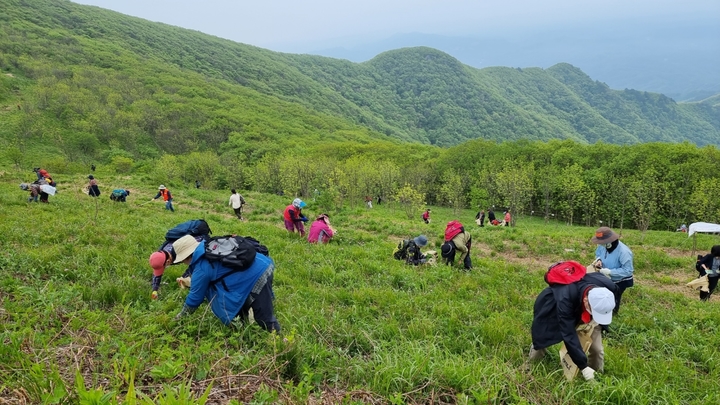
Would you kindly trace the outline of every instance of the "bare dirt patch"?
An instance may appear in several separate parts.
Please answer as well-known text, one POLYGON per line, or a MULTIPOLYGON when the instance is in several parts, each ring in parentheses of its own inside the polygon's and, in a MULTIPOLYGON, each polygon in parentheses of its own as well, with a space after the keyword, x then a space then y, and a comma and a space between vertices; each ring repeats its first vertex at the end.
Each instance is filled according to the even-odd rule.
POLYGON ((509 263, 533 269, 539 268, 546 269, 551 264, 559 261, 557 257, 545 256, 532 254, 527 257, 518 257, 516 251, 497 251, 490 246, 484 243, 474 243, 471 252, 474 251, 473 256, 490 257, 490 252, 495 252, 495 258, 501 259, 509 263), (477 252, 481 252, 478 256, 477 252))

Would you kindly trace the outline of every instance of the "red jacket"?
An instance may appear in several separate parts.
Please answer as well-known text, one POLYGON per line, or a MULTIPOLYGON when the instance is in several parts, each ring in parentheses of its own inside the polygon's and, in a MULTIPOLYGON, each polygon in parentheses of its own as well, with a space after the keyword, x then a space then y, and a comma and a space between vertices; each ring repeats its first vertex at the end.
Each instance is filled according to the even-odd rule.
POLYGON ((158 194, 153 198, 156 199, 162 196, 164 201, 167 201, 173 197, 168 189, 162 189, 164 190, 160 190, 159 189, 158 194))
POLYGON ((291 204, 291 205, 287 206, 284 211, 284 219, 289 221, 296 222, 300 221, 302 217, 301 209, 296 207, 291 204))

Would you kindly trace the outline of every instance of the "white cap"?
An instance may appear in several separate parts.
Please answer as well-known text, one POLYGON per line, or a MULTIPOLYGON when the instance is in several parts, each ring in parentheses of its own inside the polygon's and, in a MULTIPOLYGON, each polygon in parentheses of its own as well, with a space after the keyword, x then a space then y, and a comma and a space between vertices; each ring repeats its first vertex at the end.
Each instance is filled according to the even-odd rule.
POLYGON ((615 306, 615 296, 611 291, 603 287, 597 287, 590 290, 588 294, 588 302, 590 306, 592 318, 600 325, 608 325, 611 323, 613 310, 615 306))
POLYGON ((190 235, 185 235, 173 243, 173 250, 175 251, 176 257, 173 263, 179 263, 186 259, 188 256, 192 255, 195 250, 200 243, 196 240, 194 236, 190 235))

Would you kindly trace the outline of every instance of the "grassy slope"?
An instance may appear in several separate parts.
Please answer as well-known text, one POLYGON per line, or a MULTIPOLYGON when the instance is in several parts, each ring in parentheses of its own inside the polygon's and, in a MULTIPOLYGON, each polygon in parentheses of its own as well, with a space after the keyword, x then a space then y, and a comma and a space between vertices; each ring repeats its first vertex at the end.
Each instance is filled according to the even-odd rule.
MULTIPOLYGON (((691 239, 680 233, 623 231, 623 240, 635 251, 636 286, 625 293, 623 309, 606 341, 606 370, 596 385, 563 381, 556 352, 529 373, 521 370, 530 341, 529 332, 534 298, 544 286, 542 275, 549 263, 564 259, 591 261, 595 247, 586 242, 593 230, 519 217, 517 228, 471 228, 473 211, 454 215, 448 209, 434 207, 431 225, 404 218, 400 211, 388 206, 331 213, 334 226, 339 229, 338 244, 312 246, 283 230, 279 214, 290 198, 246 192, 248 222, 233 220, 225 191, 174 188, 177 213, 164 212, 161 203, 145 204, 156 191, 144 177, 120 178, 104 172, 96 172, 103 194, 97 203, 80 192, 84 176, 56 174, 60 192, 49 205, 27 204, 18 183, 33 174, 5 170, 0 178, 0 310, 0 396, 11 401, 49 402, 52 397, 78 399, 79 392, 92 388, 98 393, 114 392, 120 399, 129 399, 128 391, 144 393, 159 403, 171 403, 158 397, 164 387, 178 387, 191 379, 195 398, 212 382, 210 397, 217 403, 258 401, 296 403, 555 403, 699 404, 719 402, 717 355, 720 319, 717 300, 702 304, 683 284, 694 276, 691 239), (199 217, 207 219, 216 234, 236 233, 253 235, 268 245, 277 265, 275 286, 277 313, 288 341, 277 340, 253 326, 234 331, 221 325, 205 306, 180 324, 173 321, 185 295, 171 281, 184 270, 181 266, 169 268, 159 301, 150 301, 148 256, 160 243, 165 230, 182 221, 199 217), (446 220, 460 218, 473 232, 475 270, 467 274, 444 266, 411 268, 389 258, 398 239, 425 232, 438 249, 446 220), (127 204, 112 203, 107 197, 110 189, 122 186, 133 190, 127 204), (76 369, 83 378, 86 388, 75 388, 76 369)), ((700 235, 697 245, 706 252, 717 237, 700 235)), ((317 214, 310 201, 307 216, 317 214)))

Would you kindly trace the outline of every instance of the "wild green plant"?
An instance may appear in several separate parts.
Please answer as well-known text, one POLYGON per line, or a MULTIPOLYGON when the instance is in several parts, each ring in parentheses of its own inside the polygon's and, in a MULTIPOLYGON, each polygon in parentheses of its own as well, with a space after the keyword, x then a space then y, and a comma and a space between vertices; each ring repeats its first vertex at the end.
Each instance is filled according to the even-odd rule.
MULTIPOLYGON (((695 277, 693 247, 684 233, 622 230, 622 239, 635 253, 636 285, 625 293, 622 310, 605 339, 606 367, 595 385, 563 379, 556 347, 545 360, 524 370, 534 299, 544 287, 543 274, 552 262, 570 259, 588 263, 594 258, 593 229, 518 215, 515 227, 479 227, 472 223, 476 212, 433 206, 433 222, 426 224, 390 204, 375 205, 374 209, 338 207, 331 220, 340 235, 327 245, 314 245, 282 228, 281 212, 291 198, 242 190, 247 202, 247 221, 237 221, 227 203, 227 190, 175 188, 177 212, 166 212, 160 204, 143 204, 156 194, 156 182, 140 177, 127 178, 99 170, 96 174, 104 190, 122 186, 134 190, 127 203, 115 203, 101 195, 97 218, 92 199, 78 191, 85 181, 82 174, 58 174, 60 192, 46 205, 28 202, 14 180, 20 175, 11 170, 0 176, 0 353, 0 398, 18 401, 25 391, 29 402, 101 403, 195 403, 203 400, 221 402, 220 391, 236 403, 529 403, 641 403, 714 403, 720 399, 714 385, 720 374, 713 348, 719 345, 720 318, 715 297, 704 303, 683 284, 695 277), (148 257, 160 244, 167 229, 194 217, 207 219, 216 235, 232 233, 255 236, 268 246, 277 266, 274 285, 276 313, 284 329, 281 335, 269 335, 253 324, 225 327, 204 306, 180 321, 173 320, 187 293, 172 281, 183 273, 183 265, 168 267, 158 300, 151 300, 148 257), (473 270, 467 273, 446 265, 410 267, 390 256, 399 239, 425 233, 436 251, 441 242, 446 221, 459 218, 473 237, 473 270)), ((719 241, 715 235, 697 235, 696 244, 703 254, 719 241)), ((307 216, 318 214, 323 208, 308 200, 307 216)))

